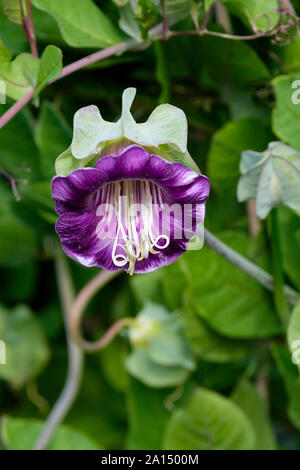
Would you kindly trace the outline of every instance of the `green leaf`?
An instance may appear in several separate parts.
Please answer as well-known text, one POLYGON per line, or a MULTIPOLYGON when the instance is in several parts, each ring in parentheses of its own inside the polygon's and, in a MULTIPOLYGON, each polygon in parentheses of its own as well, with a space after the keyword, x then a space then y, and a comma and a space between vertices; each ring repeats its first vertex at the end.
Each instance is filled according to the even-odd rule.
POLYGON ((62 54, 61 50, 57 47, 49 44, 43 52, 40 62, 40 66, 36 84, 34 97, 38 96, 39 93, 46 87, 49 82, 59 76, 61 72, 62 68, 62 54))
POLYGON ((21 386, 38 374, 44 367, 49 357, 49 351, 43 331, 37 319, 28 307, 24 306, 19 306, 12 310, 8 310, 2 306, 0 308, 0 338, 5 342, 6 348, 6 364, 0 366, 0 377, 5 380, 10 382, 13 386, 17 387, 21 386))
POLYGON ((258 30, 263 31, 271 28, 275 26, 279 18, 278 10, 280 7, 278 0, 264 0, 263 2, 260 0, 221 0, 224 6, 232 13, 238 17, 252 30, 252 24, 255 24, 257 26, 258 30))
POLYGON ((169 413, 165 405, 165 401, 170 393, 170 390, 158 390, 150 389, 138 381, 131 379, 130 382, 127 397, 129 420, 129 426, 127 440, 127 448, 137 450, 148 450, 160 449, 162 437, 169 417, 169 413))
POLYGON ((1 267, 0 276, 0 283, 2 287, 2 301, 11 303, 15 302, 19 303, 29 301, 34 296, 37 279, 37 263, 31 259, 29 262, 17 267, 12 267, 11 262, 9 267, 1 267))
POLYGON ((288 403, 287 410, 289 418, 294 425, 300 430, 300 388, 299 371, 297 371, 297 367, 293 364, 291 354, 289 350, 285 346, 278 344, 274 343, 271 348, 271 352, 278 368, 279 372, 283 379, 288 397, 289 398, 288 403))
POLYGON ((245 413, 254 427, 256 438, 255 450, 273 450, 277 448, 275 438, 267 412, 259 395, 255 388, 246 378, 242 378, 238 383, 232 395, 232 399, 245 413))
POLYGON ((55 18, 57 22, 62 35, 67 44, 73 47, 80 47, 101 48, 110 46, 117 43, 121 40, 120 35, 110 21, 91 0, 62 0, 58 2, 55 0, 32 0, 33 5, 41 10, 45 11, 55 18))
POLYGON ((99 359, 101 363, 101 367, 106 379, 111 385, 112 387, 121 392, 125 392, 127 388, 128 384, 128 374, 124 366, 125 357, 128 352, 128 348, 127 341, 125 343, 124 339, 117 337, 105 348, 101 351, 99 355, 99 359))
POLYGON ((208 156, 208 176, 210 177, 212 186, 218 193, 226 192, 232 195, 236 193, 237 182, 240 175, 239 166, 241 152, 246 149, 250 149, 258 151, 264 150, 271 138, 271 134, 268 129, 264 127, 260 121, 253 119, 241 119, 243 120, 230 122, 216 132, 212 140, 208 156))
POLYGON ((12 55, 0 41, 0 80, 4 80, 6 91, 6 96, 18 101, 21 98, 35 85, 39 68, 39 60, 28 53, 23 53, 19 55, 12 61, 12 55))
POLYGON ((300 253, 300 219, 292 210, 287 207, 282 206, 278 208, 279 214, 279 225, 280 235, 283 257, 283 265, 286 273, 296 286, 300 289, 300 266, 298 260, 298 253, 300 253))
POLYGON ((201 53, 199 56, 195 55, 195 59, 199 69, 203 69, 202 73, 208 72, 208 77, 218 93, 220 92, 220 87, 227 83, 236 85, 239 89, 245 87, 249 88, 250 85, 258 84, 271 78, 270 73, 264 62, 260 58, 253 48, 246 43, 241 41, 234 41, 221 38, 214 38, 207 36, 198 39, 197 44, 201 53))
POLYGON ((161 290, 161 285, 164 269, 160 269, 149 273, 145 276, 142 274, 136 274, 129 279, 129 284, 135 296, 137 301, 142 308, 145 302, 163 303, 163 296, 161 290))
MULTIPOLYGON (((31 450, 43 428, 43 422, 39 420, 29 419, 19 419, 6 416, 2 419, 1 434, 2 440, 7 448, 13 450, 31 450)), ((61 425, 54 435, 50 445, 48 446, 48 450, 102 450, 97 443, 94 442, 92 438, 66 425, 61 425)))
MULTIPOLYGON (((39 152, 34 140, 32 125, 32 115, 26 110, 21 110, 1 131, 0 160, 0 166, 6 169, 13 176, 27 181, 28 180, 35 179, 39 174, 39 152)), ((7 105, 1 105, 0 112, 4 112, 10 107, 7 105)))
POLYGON ((172 22, 176 22, 190 15, 192 7, 193 0, 166 0, 165 5, 166 3, 166 17, 172 22))
MULTIPOLYGON (((135 15, 129 3, 126 1, 123 6, 121 6, 119 10, 120 12, 120 16, 119 25, 120 29, 126 33, 129 36, 133 38, 138 41, 142 41, 142 33, 138 23, 135 18, 135 15)), ((122 2, 124 1, 122 0, 116 0, 122 2)))
POLYGON ((36 235, 33 230, 21 221, 12 213, 0 214, 0 265, 9 266, 19 266, 30 261, 37 252, 37 240, 36 235))
POLYGON ((284 46, 285 47, 280 46, 275 49, 275 52, 278 56, 282 62, 284 70, 288 73, 292 74, 296 73, 300 73, 300 37, 292 41, 288 44, 284 46))
MULTIPOLYGON (((193 305, 196 313, 214 330, 220 334, 233 338, 260 338, 275 335, 282 331, 281 325, 274 309, 271 296, 254 280, 242 272, 206 246, 200 251, 186 252, 177 262, 185 282, 185 288, 184 293, 188 302, 193 305)), ((247 236, 239 232, 228 232, 217 234, 219 238, 238 252, 247 257, 247 252, 249 240, 247 236)), ((173 288, 171 279, 166 278, 165 288, 172 292, 173 288)))
POLYGON ((186 380, 189 374, 189 371, 180 366, 165 366, 157 363, 151 360, 143 347, 137 347, 126 359, 125 365, 129 373, 141 381, 148 386, 157 388, 170 387, 180 385, 186 380))
POLYGON ((292 362, 297 365, 300 373, 300 303, 298 303, 293 310, 291 316, 289 320, 287 334, 288 345, 292 355, 292 362))
POLYGON ((71 129, 64 118, 53 104, 44 100, 41 108, 35 129, 35 137, 41 156, 41 163, 45 177, 50 178, 55 175, 55 161, 58 155, 60 155, 70 143, 72 138, 72 133, 71 129))
POLYGON ((176 410, 170 419, 166 431, 163 446, 164 449, 173 450, 250 450, 254 448, 255 444, 255 433, 250 421, 242 411, 230 400, 212 391, 201 388, 197 388, 184 408, 176 410))
POLYGON ((292 86, 294 81, 300 79, 299 75, 290 76, 284 75, 275 78, 272 82, 274 87, 276 99, 276 105, 272 113, 272 127, 275 134, 283 141, 290 145, 297 150, 300 151, 300 133, 298 132, 300 124, 300 108, 299 104, 293 103, 293 94, 298 92, 292 86))
MULTIPOLYGON (((3 12, 6 17, 12 22, 18 24, 22 24, 22 17, 20 1, 21 0, 3 0, 3 12)), ((25 18, 26 16, 26 1, 22 0, 22 6, 24 14, 25 18)))
POLYGON ((221 364, 235 360, 249 354, 250 346, 247 342, 243 341, 229 339, 215 332, 197 315, 191 309, 187 307, 182 310, 182 319, 186 336, 190 342, 194 352, 201 359, 207 361, 221 364))

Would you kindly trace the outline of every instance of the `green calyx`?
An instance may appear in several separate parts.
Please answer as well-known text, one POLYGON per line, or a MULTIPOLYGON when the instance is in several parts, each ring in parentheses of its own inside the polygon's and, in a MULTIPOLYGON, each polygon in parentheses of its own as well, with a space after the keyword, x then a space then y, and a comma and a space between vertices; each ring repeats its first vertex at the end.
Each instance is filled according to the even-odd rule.
POLYGON ((182 163, 194 170, 199 171, 196 165, 187 150, 187 121, 184 112, 173 105, 163 104, 155 108, 146 122, 140 124, 136 123, 130 111, 136 92, 136 88, 128 88, 123 92, 122 101, 122 113, 118 121, 114 122, 105 121, 102 117, 98 108, 94 105, 89 106, 79 109, 74 116, 74 131, 71 146, 56 159, 56 173, 65 176, 78 168, 92 166, 97 159, 110 154, 117 155, 125 148, 130 145, 135 144, 142 146, 150 153, 154 153, 170 161, 177 161, 182 163))

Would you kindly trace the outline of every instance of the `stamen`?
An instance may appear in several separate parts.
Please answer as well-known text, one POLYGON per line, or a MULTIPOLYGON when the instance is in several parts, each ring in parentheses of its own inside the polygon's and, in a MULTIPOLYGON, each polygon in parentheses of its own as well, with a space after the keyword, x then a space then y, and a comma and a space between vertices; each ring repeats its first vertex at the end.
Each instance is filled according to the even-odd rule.
POLYGON ((170 239, 167 235, 160 233, 160 227, 156 225, 159 220, 159 211, 164 208, 163 201, 162 191, 159 186, 152 182, 139 180, 127 180, 125 181, 110 183, 104 187, 98 197, 101 201, 105 202, 105 214, 107 214, 105 225, 111 222, 113 217, 112 211, 116 217, 117 225, 112 252, 112 260, 115 266, 123 268, 128 264, 127 271, 131 276, 134 272, 136 263, 148 258, 150 254, 158 254, 169 245, 170 239), (108 209, 113 206, 113 211, 108 209))

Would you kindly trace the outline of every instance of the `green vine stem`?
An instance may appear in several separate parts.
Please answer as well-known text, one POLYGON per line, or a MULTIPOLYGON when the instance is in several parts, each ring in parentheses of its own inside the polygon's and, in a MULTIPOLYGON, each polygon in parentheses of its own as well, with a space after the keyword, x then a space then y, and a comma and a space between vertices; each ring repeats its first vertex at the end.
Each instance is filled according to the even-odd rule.
POLYGON ((66 381, 62 391, 57 401, 51 411, 45 423, 41 433, 34 447, 34 450, 42 450, 47 448, 55 432, 65 417, 72 405, 77 395, 81 382, 83 367, 83 355, 81 350, 75 343, 71 337, 69 331, 69 318, 75 297, 71 277, 65 256, 59 248, 56 254, 55 261, 57 281, 62 307, 68 347, 68 371, 66 381))
MULTIPOLYGON (((134 319, 126 317, 119 320, 112 325, 99 340, 92 342, 86 340, 82 337, 81 330, 81 323, 84 312, 87 305, 94 295, 120 273, 120 271, 109 272, 107 271, 102 271, 85 285, 78 295, 72 307, 70 318, 70 332, 75 342, 84 350, 88 352, 94 352, 104 348, 111 342, 119 331, 125 327, 130 326, 134 323, 134 319)), ((251 277, 264 286, 267 290, 274 291, 276 288, 276 277, 274 281, 273 276, 231 248, 216 237, 205 228, 205 244, 236 267, 251 277)), ((285 294, 289 302, 294 305, 298 302, 299 298, 298 292, 288 286, 282 285, 285 294)))
MULTIPOLYGON (((120 271, 111 272, 102 271, 84 286, 74 301, 74 292, 68 267, 64 256, 60 250, 56 257, 56 267, 58 284, 64 315, 68 347, 69 366, 66 382, 61 394, 49 415, 42 431, 35 445, 33 450, 41 450, 47 447, 56 430, 68 412, 75 399, 81 382, 83 363, 83 355, 81 349, 90 352, 94 352, 107 346, 121 329, 134 323, 134 319, 126 317, 119 320, 113 324, 99 340, 92 342, 85 340, 81 335, 81 319, 87 304, 98 291, 119 275, 120 271)), ((205 242, 208 246, 235 266, 256 280, 269 290, 273 291, 277 287, 276 275, 274 280, 273 276, 225 244, 205 228, 205 242)), ((291 304, 295 305, 299 299, 299 294, 289 286, 285 286, 281 280, 280 287, 291 304)))
POLYGON ((169 102, 170 98, 170 81, 168 69, 166 62, 164 47, 164 43, 161 41, 156 41, 154 44, 154 48, 156 59, 156 77, 161 87, 161 91, 160 95, 158 99, 158 104, 169 102))
POLYGON ((282 258, 280 238, 278 222, 278 217, 277 208, 273 208, 270 213, 270 230, 271 240, 272 256, 274 279, 274 302, 278 313, 281 319, 284 326, 288 325, 287 324, 288 318, 288 307, 285 295, 284 283, 284 279, 282 269, 282 258))

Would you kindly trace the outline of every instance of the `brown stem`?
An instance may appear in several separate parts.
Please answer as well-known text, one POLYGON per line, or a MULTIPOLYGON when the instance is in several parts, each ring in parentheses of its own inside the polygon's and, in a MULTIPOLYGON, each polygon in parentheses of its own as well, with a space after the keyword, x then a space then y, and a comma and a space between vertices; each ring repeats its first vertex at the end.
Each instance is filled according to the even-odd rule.
POLYGON ((246 205, 248 221, 248 228, 249 234, 251 237, 255 237, 258 233, 260 230, 261 224, 259 219, 256 214, 256 200, 254 199, 250 199, 246 201, 246 205))
MULTIPOLYGON (((60 75, 56 79, 51 82, 52 83, 78 70, 91 64, 113 55, 126 49, 137 43, 131 39, 92 54, 69 65, 64 67, 60 75)), ((0 129, 4 127, 24 106, 30 102, 34 94, 34 89, 32 88, 18 101, 12 105, 7 112, 3 114, 0 118, 0 129)))
POLYGON ((171 31, 167 34, 169 38, 178 36, 191 35, 197 35, 201 36, 208 35, 221 38, 235 40, 254 40, 259 38, 268 36, 271 35, 267 32, 263 32, 265 31, 251 35, 235 35, 224 33, 220 33, 215 31, 205 30, 201 30, 200 28, 199 32, 195 30, 187 30, 171 31))
POLYGON ((6 178, 9 180, 12 190, 13 193, 17 201, 21 200, 20 199, 20 198, 16 184, 16 181, 14 177, 8 172, 4 169, 5 168, 0 167, 0 174, 1 174, 6 178))
MULTIPOLYGON (((32 55, 38 58, 38 52, 35 34, 34 27, 32 12, 31 0, 26 0, 27 12, 26 22, 28 27, 28 38, 30 43, 32 55)), ((22 2, 22 0, 21 0, 21 4, 22 2)))
POLYGON ((88 352, 94 352, 104 348, 111 342, 116 335, 123 327, 131 325, 134 320, 130 318, 123 318, 114 323, 105 333, 100 339, 94 342, 90 342, 84 339, 81 335, 81 322, 82 316, 87 305, 91 299, 97 292, 118 275, 120 274, 120 271, 108 272, 110 271, 102 271, 87 284, 83 288, 79 293, 76 298, 71 311, 69 329, 70 327, 70 332, 75 342, 84 350, 88 352))
POLYGON ((290 0, 280 0, 280 2, 279 2, 282 9, 283 10, 289 13, 294 16, 297 16, 296 12, 290 0))
POLYGON ((228 34, 232 34, 232 27, 231 23, 230 16, 227 9, 224 6, 224 5, 217 1, 216 6, 216 15, 217 23, 222 26, 223 30, 228 34))
POLYGON ((208 9, 203 19, 202 23, 200 27, 200 31, 205 31, 210 18, 215 8, 216 4, 216 2, 213 2, 208 9))

